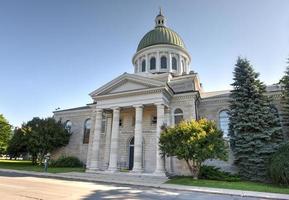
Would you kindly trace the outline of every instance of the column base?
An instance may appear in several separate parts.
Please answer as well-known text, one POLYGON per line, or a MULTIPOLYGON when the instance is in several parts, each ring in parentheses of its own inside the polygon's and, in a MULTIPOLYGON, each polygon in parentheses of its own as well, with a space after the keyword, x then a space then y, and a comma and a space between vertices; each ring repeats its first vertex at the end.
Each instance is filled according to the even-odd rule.
POLYGON ((97 168, 88 168, 84 171, 90 173, 95 173, 99 171, 99 169, 97 168))
POLYGON ((145 171, 142 169, 132 169, 134 170, 130 171, 130 173, 137 173, 135 174, 139 173, 143 173, 145 171))
POLYGON ((109 168, 104 172, 113 173, 118 172, 120 171, 116 168, 109 168))

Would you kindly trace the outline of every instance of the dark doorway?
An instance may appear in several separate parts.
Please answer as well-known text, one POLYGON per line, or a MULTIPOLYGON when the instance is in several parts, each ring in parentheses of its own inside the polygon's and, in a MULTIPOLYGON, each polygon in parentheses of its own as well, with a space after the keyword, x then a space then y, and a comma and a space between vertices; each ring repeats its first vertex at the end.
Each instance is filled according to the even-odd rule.
POLYGON ((129 170, 132 170, 133 169, 134 155, 134 137, 130 140, 129 147, 129 170))

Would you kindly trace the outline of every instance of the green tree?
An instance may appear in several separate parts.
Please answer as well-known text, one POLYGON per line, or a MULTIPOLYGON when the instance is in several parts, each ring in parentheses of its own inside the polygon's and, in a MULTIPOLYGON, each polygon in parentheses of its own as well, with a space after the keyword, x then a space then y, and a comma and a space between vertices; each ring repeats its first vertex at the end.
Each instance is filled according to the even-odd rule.
POLYGON ((15 130, 15 133, 11 140, 9 144, 9 154, 13 157, 17 157, 26 153, 29 153, 32 157, 32 163, 36 165, 38 161, 40 165, 41 164, 45 155, 49 152, 51 152, 56 149, 68 144, 71 133, 65 129, 63 124, 59 120, 58 122, 53 118, 39 119, 41 118, 34 118, 25 124, 23 124, 21 128, 15 130))
POLYGON ((259 74, 254 71, 248 60, 244 59, 238 58, 235 69, 234 68, 233 89, 230 95, 231 99, 230 106, 230 140, 235 159, 235 164, 239 167, 239 171, 242 178, 252 180, 263 181, 266 177, 266 165, 270 155, 276 151, 283 140, 283 135, 278 118, 274 114, 271 108, 272 104, 269 98, 265 95, 266 87, 258 78, 259 74))
POLYGON ((0 114, 0 154, 6 153, 6 148, 7 150, 8 143, 11 137, 12 132, 11 127, 11 126, 7 120, 6 120, 2 114, 0 114))
POLYGON ((19 128, 15 128, 14 131, 13 135, 11 139, 8 144, 7 153, 9 154, 10 158, 10 159, 19 157, 24 155, 28 153, 27 146, 27 140, 26 133, 25 129, 19 128))
MULTIPOLYGON (((289 65, 286 69, 285 73, 281 80, 280 81, 282 92, 282 96, 281 100, 282 106, 282 122, 285 132, 288 138, 289 136, 289 65)), ((288 65, 289 63, 289 58, 288 60, 288 65)))
POLYGON ((205 119, 202 119, 198 121, 184 121, 180 123, 174 127, 165 128, 162 132, 160 137, 159 144, 161 150, 164 156, 176 156, 179 160, 184 159, 186 162, 194 179, 198 178, 200 168, 203 162, 208 159, 216 159, 227 160, 227 147, 224 139, 222 131, 218 130, 215 123, 213 121, 209 121, 205 119))
POLYGON ((70 133, 65 129, 63 124, 59 120, 58 122, 53 118, 39 119, 41 118, 34 118, 26 124, 24 128, 26 132, 27 138, 27 150, 31 155, 33 164, 36 164, 38 158, 39 163, 42 163, 44 157, 47 153, 59 148, 68 144, 70 136, 70 133))

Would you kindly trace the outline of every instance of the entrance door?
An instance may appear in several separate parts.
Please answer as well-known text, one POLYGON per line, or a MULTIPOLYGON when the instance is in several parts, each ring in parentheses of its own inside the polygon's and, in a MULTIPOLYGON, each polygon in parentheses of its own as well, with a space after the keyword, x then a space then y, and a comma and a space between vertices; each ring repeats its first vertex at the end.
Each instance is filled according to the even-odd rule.
POLYGON ((132 170, 133 169, 134 155, 134 137, 130 140, 129 147, 129 170, 132 170))

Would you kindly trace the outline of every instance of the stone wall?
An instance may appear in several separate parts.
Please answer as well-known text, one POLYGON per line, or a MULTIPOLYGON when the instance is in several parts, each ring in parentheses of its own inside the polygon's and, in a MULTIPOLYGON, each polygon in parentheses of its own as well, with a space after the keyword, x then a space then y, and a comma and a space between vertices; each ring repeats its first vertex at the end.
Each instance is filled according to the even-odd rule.
POLYGON ((52 153, 52 159, 56 159, 60 156, 64 155, 69 156, 74 156, 79 158, 82 162, 86 163, 88 144, 83 144, 84 124, 87 119, 91 118, 91 109, 87 109, 83 110, 71 111, 55 113, 53 117, 57 120, 61 120, 64 123, 69 120, 73 123, 72 124, 71 130, 72 134, 70 137, 69 143, 68 145, 53 152, 52 153))

